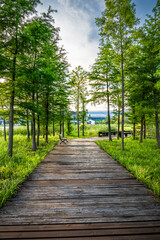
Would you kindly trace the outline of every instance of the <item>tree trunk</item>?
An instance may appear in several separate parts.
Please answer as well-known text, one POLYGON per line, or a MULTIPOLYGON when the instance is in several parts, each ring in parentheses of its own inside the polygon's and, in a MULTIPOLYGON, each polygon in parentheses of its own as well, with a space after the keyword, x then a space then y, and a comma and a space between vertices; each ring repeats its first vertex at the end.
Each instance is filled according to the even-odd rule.
POLYGON ((85 105, 83 100, 83 109, 82 122, 83 125, 82 134, 84 137, 84 129, 85 131, 84 127, 85 129, 84 123, 85 125, 85 105))
POLYGON ((134 121, 133 126, 133 140, 135 140, 136 130, 136 125, 134 121))
POLYGON ((155 113, 155 117, 156 131, 157 146, 159 149, 160 147, 160 141, 159 126, 159 121, 158 110, 157 95, 156 89, 155 88, 153 94, 154 92, 154 103, 155 113))
POLYGON ((111 133, 111 129, 110 116, 110 105, 109 92, 109 85, 107 81, 107 98, 108 112, 108 125, 109 137, 109 141, 112 141, 111 133))
POLYGON ((54 116, 53 119, 53 136, 55 136, 55 125, 54 116))
POLYGON ((78 111, 77 117, 77 121, 78 133, 78 138, 79 136, 79 113, 78 111))
POLYGON ((60 134, 62 134, 62 120, 61 122, 62 118, 61 114, 62 115, 61 110, 60 109, 60 123, 59 121, 60 129, 60 134))
POLYGON ((140 143, 144 142, 143 141, 143 126, 144 116, 142 116, 141 119, 141 125, 140 138, 140 143))
POLYGON ((145 115, 144 118, 144 139, 146 139, 146 124, 145 115))
POLYGON ((48 124, 46 124, 46 137, 45 142, 48 143, 48 124))
MULTIPOLYGON (((36 142, 35 137, 36 137, 35 122, 35 113, 36 112, 32 111, 32 151, 36 151, 36 142)), ((35 97, 33 92, 32 95, 32 101, 34 105, 34 99, 35 97)))
POLYGON ((37 117, 37 146, 39 146, 39 142, 40 132, 40 118, 38 114, 37 117))
POLYGON ((84 113, 83 115, 83 120, 82 118, 83 123, 83 127, 82 134, 84 136, 85 127, 84 124, 85 120, 84 122, 84 113))
POLYGON ((49 103, 48 98, 48 96, 49 98, 48 93, 46 93, 46 143, 48 143, 48 129, 49 115, 49 103))
POLYGON ((120 125, 120 108, 118 106, 118 128, 117 139, 119 139, 120 125))
POLYGON ((64 138, 64 110, 62 113, 62 135, 64 138))
POLYGON ((33 125, 31 120, 31 137, 33 134, 33 125))
POLYGON ((16 63, 17 47, 17 36, 16 39, 16 49, 15 54, 13 60, 13 66, 12 83, 12 89, 10 101, 10 107, 9 124, 9 134, 8 151, 8 155, 11 156, 12 156, 13 150, 13 136, 14 120, 14 104, 15 92, 15 88, 14 84, 15 85, 16 69, 16 63))
POLYGON ((63 138, 64 136, 64 118, 63 120, 62 126, 63 128, 63 138))
POLYGON ((61 118, 59 123, 60 125, 60 135, 62 132, 62 127, 61 118))
POLYGON ((27 139, 30 140, 30 136, 29 123, 28 118, 27 120, 27 139))
POLYGON ((78 138, 79 136, 79 86, 78 84, 78 88, 77 101, 77 120, 78 134, 78 138))
MULTIPOLYGON (((39 146, 39 142, 40 132, 40 118, 38 113, 37 116, 37 146, 39 146)), ((38 91, 37 89, 37 109, 39 105, 39 100, 38 91)))
POLYGON ((136 130, 136 125, 135 112, 135 104, 133 107, 133 140, 135 140, 136 130))
POLYGON ((121 147, 123 151, 124 149, 124 77, 123 62, 123 54, 122 43, 122 39, 121 42, 121 64, 122 78, 122 127, 121 131, 122 129, 121 134, 121 147))
POLYGON ((13 90, 11 94, 10 105, 10 109, 9 124, 9 140, 8 151, 8 155, 11 156, 12 156, 13 150, 13 134, 14 120, 13 121, 14 115, 14 101, 15 91, 13 90))
POLYGON ((4 118, 4 139, 6 142, 6 122, 4 118))

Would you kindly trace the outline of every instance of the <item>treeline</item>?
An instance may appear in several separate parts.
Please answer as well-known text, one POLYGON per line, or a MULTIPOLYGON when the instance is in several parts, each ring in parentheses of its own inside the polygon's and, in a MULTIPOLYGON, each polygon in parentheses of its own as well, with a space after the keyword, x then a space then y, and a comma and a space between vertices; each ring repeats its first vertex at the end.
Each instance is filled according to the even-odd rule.
POLYGON ((126 110, 130 111, 130 119, 133 124, 133 137, 135 138, 136 124, 141 124, 140 139, 140 143, 146 136, 146 128, 147 124, 155 122, 157 145, 160 149, 159 118, 160 96, 160 0, 158 0, 156 6, 154 7, 152 15, 147 15, 144 25, 137 28, 135 27, 141 22, 135 16, 136 9, 134 3, 130 0, 106 0, 105 3, 106 7, 102 14, 102 17, 96 19, 96 23, 99 28, 99 33, 101 38, 100 43, 100 51, 89 76, 92 89, 92 96, 91 101, 98 102, 102 102, 106 101, 108 106, 108 119, 109 139, 111 142, 110 106, 112 104, 115 108, 117 112, 118 124, 118 131, 120 131, 120 114, 122 121, 121 129, 122 133, 122 149, 124 149, 124 115, 126 110))
MULTIPOLYGON (((27 124, 28 139, 30 139, 30 131, 32 136, 32 149, 34 152, 39 144, 40 129, 42 134, 45 135, 45 141, 48 142, 48 125, 52 123, 53 125, 53 136, 54 134, 54 127, 55 121, 59 121, 60 125, 60 131, 63 131, 64 119, 67 115, 69 102, 68 97, 69 96, 67 83, 68 71, 68 64, 66 58, 66 54, 64 49, 60 47, 59 40, 59 29, 54 26, 54 20, 51 13, 56 12, 49 7, 47 12, 37 16, 35 8, 41 2, 38 0, 1 0, 0 3, 0 76, 1 79, 0 84, 1 91, 0 100, 0 114, 4 120, 9 119, 9 129, 8 154, 12 157, 13 149, 13 145, 14 123, 19 121, 24 122, 27 124), (29 122, 31 122, 31 130, 30 126, 29 122)), ((5 131, 5 124, 4 126, 4 133, 5 131)))

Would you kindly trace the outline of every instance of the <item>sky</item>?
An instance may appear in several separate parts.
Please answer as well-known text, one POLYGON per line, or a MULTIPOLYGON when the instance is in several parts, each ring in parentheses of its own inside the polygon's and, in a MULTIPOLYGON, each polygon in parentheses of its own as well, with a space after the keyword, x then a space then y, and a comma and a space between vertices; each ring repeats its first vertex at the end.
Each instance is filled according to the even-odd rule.
MULTIPOLYGON (((60 35, 61 39, 60 44, 63 45, 67 53, 68 62, 70 63, 70 70, 71 70, 80 65, 86 70, 89 70, 89 68, 94 62, 97 56, 98 51, 99 41, 98 29, 95 23, 95 17, 101 17, 102 12, 105 8, 105 0, 40 0, 44 5, 39 5, 37 9, 39 12, 43 12, 47 10, 49 5, 54 9, 58 11, 53 17, 55 20, 55 26, 60 28, 60 35)), ((141 19, 141 24, 143 24, 147 14, 152 14, 152 9, 156 4, 157 0, 132 0, 136 5, 136 16, 141 19)), ((102 110, 106 109, 106 105, 101 105, 97 108, 102 110)), ((90 110, 95 110, 95 107, 89 106, 90 110)))

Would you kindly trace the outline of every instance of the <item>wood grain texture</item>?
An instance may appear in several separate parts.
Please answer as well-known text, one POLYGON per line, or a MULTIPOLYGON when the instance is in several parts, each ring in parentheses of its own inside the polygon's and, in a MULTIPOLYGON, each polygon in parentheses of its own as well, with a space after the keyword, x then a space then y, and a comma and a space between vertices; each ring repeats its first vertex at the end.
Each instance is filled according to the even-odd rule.
POLYGON ((81 239, 85 240, 92 239, 137 240, 160 239, 160 205, 155 201, 152 193, 141 183, 136 180, 130 173, 95 144, 92 138, 88 139, 77 139, 71 140, 66 144, 57 145, 44 159, 29 177, 27 181, 23 183, 20 189, 14 197, 8 201, 0 211, 0 239, 62 239, 81 239))

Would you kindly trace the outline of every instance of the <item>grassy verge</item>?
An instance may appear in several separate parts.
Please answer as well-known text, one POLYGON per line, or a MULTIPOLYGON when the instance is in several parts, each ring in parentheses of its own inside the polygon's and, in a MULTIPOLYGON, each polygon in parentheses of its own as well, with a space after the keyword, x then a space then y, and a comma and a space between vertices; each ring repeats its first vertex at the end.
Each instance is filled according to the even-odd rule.
POLYGON ((96 141, 96 143, 116 160, 122 164, 127 169, 139 180, 141 181, 150 189, 157 195, 160 196, 160 150, 156 148, 156 140, 151 139, 147 139, 142 143, 140 144, 137 139, 133 141, 131 138, 126 138, 125 141, 125 149, 123 152, 121 149, 121 140, 117 140, 115 139, 111 142, 105 141, 107 140, 101 141, 96 141))
POLYGON ((59 140, 56 136, 54 138, 49 136, 49 140, 48 144, 45 143, 43 138, 40 138, 40 145, 37 150, 36 152, 31 151, 31 142, 26 141, 26 136, 20 135, 15 135, 14 138, 14 150, 13 157, 11 158, 7 156, 7 150, 8 144, 4 141, 2 137, 0 139, 1 144, 0 145, 1 149, 0 154, 0 207, 3 207, 2 206, 6 200, 12 196, 14 192, 18 189, 18 187, 32 172, 35 168, 44 158, 48 153, 56 145, 59 140))

